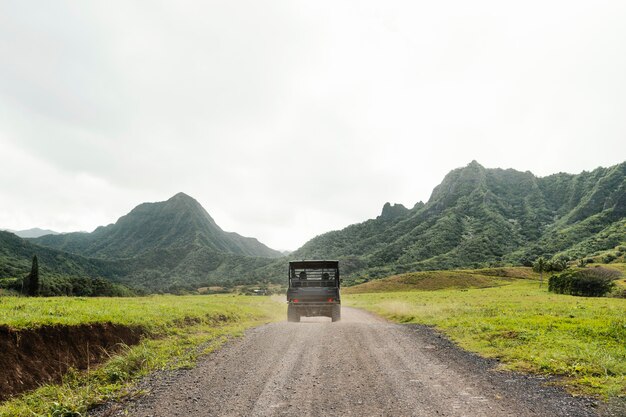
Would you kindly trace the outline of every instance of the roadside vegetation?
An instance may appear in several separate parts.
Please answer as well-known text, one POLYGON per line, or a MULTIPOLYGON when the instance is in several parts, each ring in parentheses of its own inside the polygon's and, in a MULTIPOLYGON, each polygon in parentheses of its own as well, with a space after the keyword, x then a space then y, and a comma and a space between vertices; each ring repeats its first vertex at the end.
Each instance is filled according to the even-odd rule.
MULTIPOLYGON (((487 357, 498 358, 505 369, 563 376, 562 382, 574 393, 598 394, 605 397, 626 396, 626 299, 614 297, 592 298, 549 293, 546 283, 540 288, 539 275, 528 268, 499 268, 473 271, 442 271, 401 275, 346 289, 344 299, 346 305, 367 309, 394 321, 404 323, 416 323, 434 326, 464 348, 487 357), (432 284, 437 276, 444 285, 434 289, 432 284)), ((626 288, 626 282, 623 278, 616 281, 617 290, 626 288)), ((611 268, 624 271, 624 264, 614 264, 611 268)))
POLYGON ((0 405, 0 416, 84 416, 89 408, 109 400, 122 398, 133 394, 133 382, 153 371, 192 367, 199 355, 210 352, 230 338, 242 334, 243 330, 264 323, 283 319, 286 313, 284 305, 269 297, 229 295, 206 295, 201 296, 157 296, 134 298, 70 298, 62 297, 48 298, 0 297, 0 326, 6 326, 16 331, 44 326, 74 326, 98 323, 107 323, 128 326, 142 331, 143 336, 140 342, 133 346, 123 346, 104 363, 92 366, 87 371, 72 370, 65 375, 61 383, 45 385, 34 391, 14 398, 0 405))

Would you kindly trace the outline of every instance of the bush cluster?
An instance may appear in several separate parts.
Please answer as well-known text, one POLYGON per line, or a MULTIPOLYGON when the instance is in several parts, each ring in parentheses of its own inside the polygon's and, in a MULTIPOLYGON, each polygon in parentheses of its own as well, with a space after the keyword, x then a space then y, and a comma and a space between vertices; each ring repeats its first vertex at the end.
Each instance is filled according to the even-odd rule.
POLYGON ((569 271, 556 275, 550 276, 548 290, 555 293, 579 296, 600 297, 609 293, 616 286, 613 281, 619 278, 621 274, 617 271, 599 267, 595 268, 575 271, 569 271))
POLYGON ((602 261, 607 264, 612 262, 613 261, 617 258, 614 254, 608 253, 610 254, 608 254, 602 258, 602 261))

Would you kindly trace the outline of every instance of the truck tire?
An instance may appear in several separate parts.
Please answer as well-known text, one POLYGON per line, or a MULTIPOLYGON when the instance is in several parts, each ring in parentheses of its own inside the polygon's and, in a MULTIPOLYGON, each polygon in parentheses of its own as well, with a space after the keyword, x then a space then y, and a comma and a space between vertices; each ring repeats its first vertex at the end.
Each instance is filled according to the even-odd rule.
POLYGON ((332 309, 332 314, 331 316, 332 322, 336 322, 340 320, 341 318, 341 306, 339 305, 334 305, 332 309))
POLYGON ((296 308, 294 308, 290 303, 288 306, 288 322, 300 322, 300 315, 296 308))

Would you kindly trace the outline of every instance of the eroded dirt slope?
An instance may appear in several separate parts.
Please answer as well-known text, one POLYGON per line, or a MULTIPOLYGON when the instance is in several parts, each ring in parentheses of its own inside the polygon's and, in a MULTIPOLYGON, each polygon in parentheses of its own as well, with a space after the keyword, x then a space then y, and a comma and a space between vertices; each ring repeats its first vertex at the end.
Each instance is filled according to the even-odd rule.
POLYGON ((94 365, 117 349, 123 344, 130 345, 137 343, 140 339, 142 332, 139 328, 103 323, 96 323, 73 326, 58 325, 16 330, 5 326, 0 326, 0 400, 5 400, 11 396, 37 387, 48 382, 59 381, 64 373, 70 368, 85 369, 88 364, 94 365))

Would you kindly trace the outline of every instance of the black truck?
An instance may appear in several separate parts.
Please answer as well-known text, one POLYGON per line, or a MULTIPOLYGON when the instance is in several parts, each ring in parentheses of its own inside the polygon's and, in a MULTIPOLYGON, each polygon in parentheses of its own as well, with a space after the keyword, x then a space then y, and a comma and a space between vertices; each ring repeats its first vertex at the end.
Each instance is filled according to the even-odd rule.
POLYGON ((299 322, 301 316, 326 316, 331 318, 333 322, 340 321, 341 315, 339 262, 334 260, 304 260, 289 262, 289 287, 287 292, 288 310, 288 322, 299 322))

